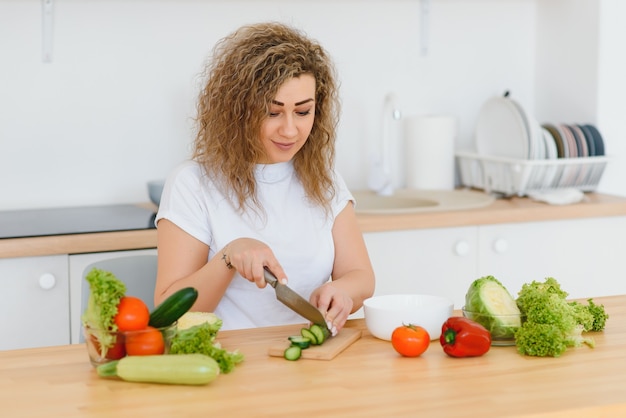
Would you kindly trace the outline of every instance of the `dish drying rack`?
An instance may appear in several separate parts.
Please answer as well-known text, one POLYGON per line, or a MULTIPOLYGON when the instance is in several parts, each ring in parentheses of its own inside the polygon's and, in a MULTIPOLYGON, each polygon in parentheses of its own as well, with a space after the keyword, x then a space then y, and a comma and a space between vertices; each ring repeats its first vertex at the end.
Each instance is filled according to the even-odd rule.
POLYGON ((482 155, 469 152, 457 152, 456 155, 459 166, 461 185, 484 190, 488 193, 496 192, 508 196, 516 195, 521 197, 533 192, 567 188, 574 188, 584 192, 594 191, 597 187, 610 157, 602 156, 532 160, 523 160, 508 158, 482 155))

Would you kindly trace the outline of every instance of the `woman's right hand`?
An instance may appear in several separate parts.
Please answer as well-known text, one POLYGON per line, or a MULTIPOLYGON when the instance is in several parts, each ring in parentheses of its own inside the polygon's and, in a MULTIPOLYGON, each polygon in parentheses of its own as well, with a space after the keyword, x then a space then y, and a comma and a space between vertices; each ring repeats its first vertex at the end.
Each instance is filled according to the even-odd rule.
POLYGON ((225 262, 230 263, 242 277, 254 283, 260 288, 264 288, 267 284, 264 278, 264 267, 266 267, 283 283, 287 282, 286 274, 269 246, 261 241, 251 238, 239 238, 232 241, 222 249, 222 255, 225 256, 225 262))

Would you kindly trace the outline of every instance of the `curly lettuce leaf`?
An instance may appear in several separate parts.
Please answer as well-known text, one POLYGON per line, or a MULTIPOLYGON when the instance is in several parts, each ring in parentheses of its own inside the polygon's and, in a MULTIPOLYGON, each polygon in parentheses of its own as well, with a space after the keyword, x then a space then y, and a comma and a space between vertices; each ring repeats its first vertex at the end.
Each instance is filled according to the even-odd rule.
POLYGON ((242 362, 244 358, 243 354, 236 350, 232 352, 223 349, 216 340, 217 333, 221 327, 222 323, 221 319, 212 323, 206 322, 182 330, 178 330, 172 340, 169 353, 172 354, 185 354, 198 353, 206 355, 216 360, 220 368, 220 372, 225 374, 231 372, 238 363, 242 362))
POLYGON ((116 338, 110 331, 117 331, 117 326, 114 321, 115 316, 118 311, 118 306, 121 299, 126 294, 126 285, 110 272, 95 268, 87 274, 86 279, 90 287, 90 292, 86 308, 82 316, 82 321, 84 325, 92 329, 91 333, 97 338, 100 346, 101 356, 105 357, 108 349, 114 345, 116 338))
POLYGON ((583 332, 603 329, 608 316, 601 305, 595 305, 590 298, 587 305, 576 301, 568 302, 566 298, 569 294, 563 290, 556 279, 549 277, 543 282, 535 281, 523 285, 518 295, 517 304, 526 317, 526 321, 515 335, 517 349, 520 354, 535 356, 548 356, 557 357, 564 353, 568 347, 578 347, 585 344, 593 349, 595 343, 593 338, 585 336, 583 332))

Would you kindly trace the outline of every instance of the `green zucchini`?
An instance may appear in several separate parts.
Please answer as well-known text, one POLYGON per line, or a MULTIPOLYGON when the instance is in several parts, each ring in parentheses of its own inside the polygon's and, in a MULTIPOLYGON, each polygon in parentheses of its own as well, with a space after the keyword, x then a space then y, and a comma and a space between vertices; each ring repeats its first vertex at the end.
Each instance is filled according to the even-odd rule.
POLYGON ((207 355, 199 354, 179 354, 171 355, 128 356, 116 361, 103 364, 97 367, 97 374, 102 377, 118 377, 125 381, 134 382, 191 385, 202 385, 210 383, 219 375, 220 370, 217 361, 207 355))
POLYGON ((300 335, 293 335, 295 336, 291 336, 288 338, 291 343, 291 345, 295 345, 301 348, 301 349, 305 349, 309 347, 312 341, 308 338, 304 337, 300 335))
POLYGON ((156 328, 168 327, 174 323, 192 307, 198 297, 198 291, 192 287, 188 287, 179 290, 171 295, 154 309, 150 314, 149 325, 156 328))
POLYGON ((295 345, 290 345, 289 347, 285 349, 284 354, 284 358, 288 360, 293 361, 298 360, 301 356, 302 349, 299 346, 295 345))

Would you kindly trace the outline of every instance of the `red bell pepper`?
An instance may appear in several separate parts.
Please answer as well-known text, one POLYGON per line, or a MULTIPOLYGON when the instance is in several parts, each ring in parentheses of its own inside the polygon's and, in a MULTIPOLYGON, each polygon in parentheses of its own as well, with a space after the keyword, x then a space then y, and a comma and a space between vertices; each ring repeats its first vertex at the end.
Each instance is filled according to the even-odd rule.
POLYGON ((453 357, 467 357, 480 356, 486 353, 491 348, 491 335, 489 331, 477 322, 464 317, 451 317, 443 324, 440 338, 440 342, 445 353, 453 357))

